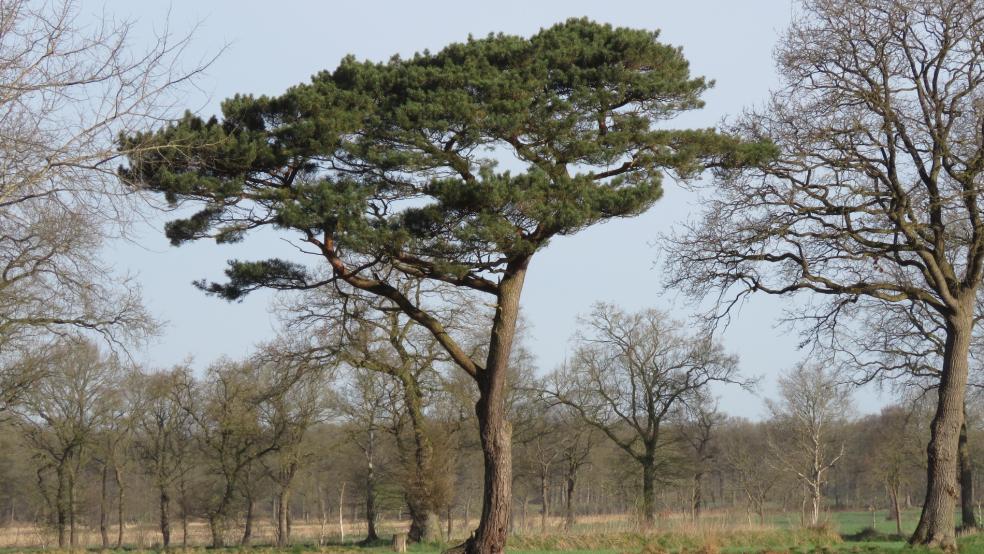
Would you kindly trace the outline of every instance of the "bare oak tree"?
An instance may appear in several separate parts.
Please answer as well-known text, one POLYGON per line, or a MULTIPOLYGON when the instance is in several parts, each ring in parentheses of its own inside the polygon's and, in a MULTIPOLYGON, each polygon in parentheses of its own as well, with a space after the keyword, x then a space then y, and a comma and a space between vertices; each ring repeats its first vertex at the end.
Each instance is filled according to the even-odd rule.
POLYGON ((654 494, 661 457, 661 449, 669 439, 663 432, 664 422, 713 382, 738 382, 737 358, 726 353, 721 345, 706 334, 691 336, 680 331, 683 324, 652 308, 632 314, 612 305, 597 304, 589 315, 582 320, 581 329, 576 336, 577 347, 571 361, 553 375, 548 397, 574 408, 585 421, 599 429, 641 466, 643 476, 642 511, 645 524, 650 526, 655 520, 654 494))
POLYGON ((984 181, 981 86, 984 81, 984 50, 979 39, 984 33, 984 4, 979 0, 940 2, 933 0, 805 0, 801 14, 783 38, 776 54, 783 84, 764 109, 748 112, 733 125, 736 132, 775 143, 778 157, 754 170, 728 173, 716 181, 703 218, 671 245, 671 281, 698 295, 720 290, 725 311, 746 294, 758 291, 774 294, 812 292, 829 301, 805 305, 802 315, 817 324, 816 329, 847 319, 867 304, 897 303, 924 306, 945 321, 945 351, 939 379, 938 404, 928 451, 928 484, 922 517, 910 542, 955 549, 953 510, 958 443, 968 371, 968 356, 976 301, 984 273, 984 227, 980 194, 984 181))

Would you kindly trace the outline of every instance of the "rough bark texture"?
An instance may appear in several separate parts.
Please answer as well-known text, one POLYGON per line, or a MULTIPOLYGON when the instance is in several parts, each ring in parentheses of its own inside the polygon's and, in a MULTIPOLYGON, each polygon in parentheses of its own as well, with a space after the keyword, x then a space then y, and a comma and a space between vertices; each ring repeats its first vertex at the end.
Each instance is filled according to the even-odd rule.
POLYGON ((511 441, 512 427, 507 418, 505 404, 507 372, 519 313, 519 303, 529 257, 510 262, 499 286, 497 309, 494 317, 486 366, 476 377, 480 395, 476 408, 484 465, 484 487, 482 512, 479 525, 474 534, 462 547, 467 554, 498 554, 504 552, 508 529, 510 510, 512 473, 511 458, 511 441))
POLYGON ((968 530, 977 528, 974 498, 974 478, 972 461, 968 443, 966 419, 966 407, 964 413, 964 422, 961 427, 958 446, 961 511, 961 529, 968 530))
POLYGON ((963 424, 965 391, 968 377, 968 355, 972 330, 973 303, 969 302, 964 317, 952 317, 947 322, 947 339, 945 344, 943 369, 938 390, 938 405, 931 426, 931 439, 928 447, 927 490, 922 513, 916 530, 909 542, 950 551, 956 551, 954 509, 958 494, 956 479, 958 466, 958 447, 960 430, 963 424))

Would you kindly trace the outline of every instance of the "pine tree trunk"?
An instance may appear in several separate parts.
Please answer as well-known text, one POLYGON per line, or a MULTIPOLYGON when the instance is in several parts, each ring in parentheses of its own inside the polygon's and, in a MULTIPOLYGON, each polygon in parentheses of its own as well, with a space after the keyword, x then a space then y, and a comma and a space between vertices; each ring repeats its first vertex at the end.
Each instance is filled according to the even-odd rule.
POLYGON ((476 411, 483 454, 484 468, 484 484, 482 512, 478 527, 472 537, 462 545, 451 550, 463 550, 468 554, 500 554, 505 551, 510 511, 512 473, 511 458, 511 439, 512 427, 507 418, 505 404, 507 375, 519 311, 519 302, 529 257, 509 262, 499 285, 498 308, 494 316, 486 366, 476 377, 479 390, 479 399, 476 403, 476 411))
POLYGON ((931 426, 931 439, 927 449, 928 459, 926 496, 918 525, 909 542, 950 551, 956 550, 954 511, 954 505, 957 499, 957 485, 958 451, 960 429, 963 423, 963 412, 968 374, 968 355, 972 332, 973 296, 964 304, 964 315, 950 317, 947 322, 947 335, 944 350, 943 369, 938 389, 938 404, 931 426))
POLYGON ((973 466, 968 441, 966 419, 966 406, 964 412, 964 421, 960 430, 958 450, 961 509, 961 528, 966 530, 975 529, 977 525, 974 500, 974 481, 973 466))

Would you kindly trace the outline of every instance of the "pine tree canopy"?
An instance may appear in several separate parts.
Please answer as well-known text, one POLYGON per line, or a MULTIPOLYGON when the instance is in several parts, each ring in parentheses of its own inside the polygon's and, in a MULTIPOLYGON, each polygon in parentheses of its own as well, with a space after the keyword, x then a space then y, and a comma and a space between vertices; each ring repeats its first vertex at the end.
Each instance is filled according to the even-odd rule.
MULTIPOLYGON (((659 43, 655 32, 614 27, 574 18, 526 38, 497 34, 382 63, 362 62, 347 56, 334 71, 325 71, 275 97, 238 95, 222 103, 222 118, 203 119, 192 114, 156 132, 123 137, 124 147, 136 153, 121 174, 126 181, 164 194, 169 202, 198 201, 202 207, 195 215, 167 223, 166 232, 173 245, 208 237, 220 242, 240 241, 252 229, 268 225, 296 232, 332 265, 332 278, 392 271, 495 293, 495 275, 516 259, 528 258, 556 235, 568 235, 605 219, 638 215, 660 198, 665 174, 689 178, 709 167, 730 168, 771 156, 771 145, 742 142, 711 129, 671 130, 663 122, 684 111, 702 107, 701 95, 712 83, 692 76, 680 49, 659 43)), ((282 289, 316 287, 326 279, 293 262, 276 259, 258 262, 230 262, 228 283, 199 285, 232 300, 261 286, 282 289)))

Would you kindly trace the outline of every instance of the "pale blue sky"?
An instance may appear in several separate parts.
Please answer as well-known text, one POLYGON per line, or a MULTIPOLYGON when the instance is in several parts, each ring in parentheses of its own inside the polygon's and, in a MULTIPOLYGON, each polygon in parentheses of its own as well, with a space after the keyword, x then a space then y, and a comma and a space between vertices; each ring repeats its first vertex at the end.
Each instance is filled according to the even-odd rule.
MULTIPOLYGON (((171 31, 179 35, 199 23, 189 55, 193 62, 229 46, 198 82, 203 92, 189 96, 188 108, 200 108, 203 115, 216 114, 220 100, 236 93, 275 94, 321 70, 333 68, 346 53, 377 61, 427 48, 433 50, 468 36, 499 32, 527 35, 566 18, 583 16, 620 26, 661 30, 661 41, 682 46, 694 73, 716 80, 716 86, 706 95, 707 109, 678 118, 678 126, 707 127, 751 104, 761 103, 777 83, 771 54, 776 41, 792 15, 791 0, 583 1, 411 2, 218 1, 176 0, 170 3, 89 0, 81 8, 136 20, 138 41, 169 16, 171 31)), ((666 307, 683 318, 688 312, 687 303, 662 296, 655 239, 695 211, 696 197, 669 183, 664 198, 648 213, 636 219, 611 222, 553 242, 532 264, 521 304, 534 333, 530 343, 543 370, 562 362, 577 316, 597 301, 613 302, 631 309, 652 306, 666 307)), ((138 272, 149 309, 169 323, 162 337, 137 356, 151 366, 167 366, 192 355, 199 368, 223 354, 238 357, 275 332, 275 318, 269 313, 271 294, 254 294, 243 303, 231 304, 204 295, 189 284, 204 277, 220 280, 227 258, 257 259, 283 253, 288 246, 270 234, 230 246, 204 242, 172 249, 162 236, 163 219, 135 229, 134 242, 113 244, 107 257, 122 271, 138 272)), ((722 336, 728 348, 739 355, 744 374, 765 376, 761 389, 764 396, 773 391, 775 375, 801 358, 796 337, 774 328, 783 300, 758 297, 746 305, 722 336)), ((757 418, 764 410, 761 399, 733 389, 722 389, 721 407, 731 414, 757 418)), ((874 410, 877 400, 871 392, 861 396, 861 411, 874 410)))

